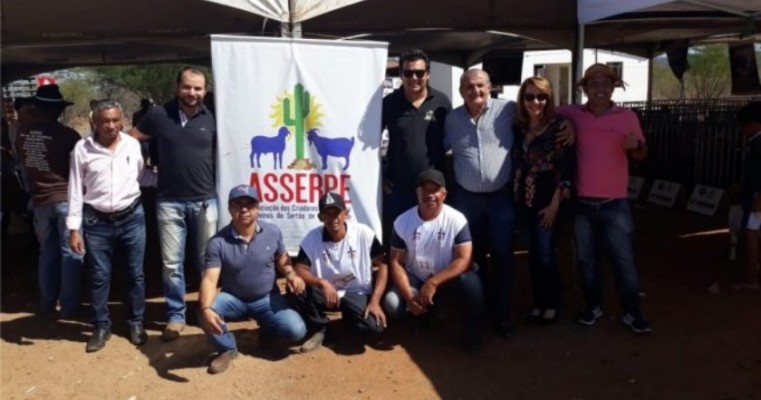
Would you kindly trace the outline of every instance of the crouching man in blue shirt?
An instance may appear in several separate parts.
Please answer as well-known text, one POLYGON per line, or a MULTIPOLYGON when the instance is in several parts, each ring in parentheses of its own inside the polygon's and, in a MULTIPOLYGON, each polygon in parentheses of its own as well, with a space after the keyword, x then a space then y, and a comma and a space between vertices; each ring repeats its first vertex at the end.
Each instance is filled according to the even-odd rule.
POLYGON ((228 199, 228 210, 231 215, 231 223, 212 237, 207 245, 204 271, 199 293, 202 327, 217 350, 217 355, 210 364, 207 372, 214 374, 224 372, 238 354, 234 335, 228 329, 224 321, 253 318, 261 328, 260 340, 277 338, 291 342, 299 342, 306 334, 305 323, 297 312, 289 308, 286 298, 281 295, 275 282, 276 269, 286 276, 288 288, 292 292, 298 294, 304 291, 305 283, 294 271, 284 245, 281 231, 277 226, 258 220, 259 205, 258 196, 254 187, 239 184, 230 191, 228 199), (218 282, 221 290, 217 292, 218 282))

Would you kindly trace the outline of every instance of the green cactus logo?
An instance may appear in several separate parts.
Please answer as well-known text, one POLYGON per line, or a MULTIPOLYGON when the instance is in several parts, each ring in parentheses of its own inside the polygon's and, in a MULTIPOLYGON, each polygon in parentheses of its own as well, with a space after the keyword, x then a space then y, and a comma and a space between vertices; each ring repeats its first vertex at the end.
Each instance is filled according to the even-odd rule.
POLYGON ((288 138, 295 137, 296 155, 296 159, 287 168, 292 169, 306 170, 314 168, 308 157, 306 152, 307 142, 306 134, 309 129, 321 127, 321 122, 322 114, 320 110, 321 106, 310 93, 301 83, 296 83, 292 92, 284 91, 283 95, 277 97, 276 101, 271 105, 272 111, 270 117, 273 121, 272 128, 278 128, 285 125, 292 134, 288 138))

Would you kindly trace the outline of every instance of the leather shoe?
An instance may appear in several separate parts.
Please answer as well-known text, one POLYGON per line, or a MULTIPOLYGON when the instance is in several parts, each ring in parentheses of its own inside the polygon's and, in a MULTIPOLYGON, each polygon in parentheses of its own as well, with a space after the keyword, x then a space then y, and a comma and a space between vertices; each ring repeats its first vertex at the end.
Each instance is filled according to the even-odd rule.
POLYGON ((173 322, 169 322, 165 328, 162 334, 162 341, 173 341, 179 338, 181 334, 185 327, 184 323, 173 322))
POLYGON ((147 334, 142 324, 137 324, 130 327, 129 336, 129 340, 133 345, 138 346, 145 344, 147 341, 147 334))
POLYGON ((227 370, 231 364, 233 359, 237 358, 238 354, 236 350, 229 350, 219 354, 211 361, 207 371, 210 374, 216 374, 221 373, 227 370))
POLYGON ((90 353, 95 352, 103 348, 111 336, 110 330, 107 328, 100 327, 96 328, 86 346, 86 352, 90 353))
POLYGON ((500 336, 504 338, 511 338, 515 336, 515 327, 511 323, 507 322, 499 322, 494 324, 494 329, 496 333, 500 336))

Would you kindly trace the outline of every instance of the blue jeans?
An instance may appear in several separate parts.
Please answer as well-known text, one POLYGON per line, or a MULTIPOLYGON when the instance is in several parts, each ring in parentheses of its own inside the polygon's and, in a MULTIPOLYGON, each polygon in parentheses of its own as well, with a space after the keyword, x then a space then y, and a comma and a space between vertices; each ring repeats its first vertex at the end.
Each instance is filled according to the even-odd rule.
POLYGON ((145 281, 143 268, 146 240, 144 209, 139 204, 136 209, 121 219, 113 221, 99 217, 90 206, 85 206, 83 212, 83 227, 86 250, 86 255, 91 267, 91 287, 92 305, 94 313, 94 325, 98 327, 109 328, 111 324, 108 308, 108 302, 112 269, 112 262, 116 254, 124 259, 125 274, 127 295, 127 321, 130 326, 141 325, 144 319, 145 305, 145 281))
POLYGON ((59 300, 63 316, 74 316, 79 312, 82 263, 83 256, 72 251, 69 246, 69 231, 66 226, 65 220, 68 213, 68 205, 65 201, 48 205, 35 207, 33 224, 40 246, 38 269, 38 279, 40 294, 40 311, 44 314, 53 312, 59 300))
POLYGON ((184 323, 186 310, 185 299, 186 286, 184 274, 184 261, 186 240, 190 249, 190 264, 200 277, 202 269, 206 245, 217 229, 218 207, 216 198, 203 201, 172 201, 158 200, 156 206, 157 220, 160 242, 162 265, 162 278, 163 288, 167 303, 167 322, 184 323))
POLYGON ((400 215, 411 208, 417 206, 418 202, 416 191, 413 189, 406 191, 397 188, 393 188, 391 193, 384 193, 383 202, 383 242, 385 247, 389 247, 394 221, 400 215))
POLYGON ((561 284, 559 270, 555 250, 556 235, 558 222, 556 218, 554 227, 548 229, 541 226, 541 218, 535 210, 525 208, 525 226, 528 236, 529 259, 534 307, 541 310, 552 309, 558 309, 560 305, 561 284))
MULTIPOLYGON (((484 292, 481 280, 477 273, 473 270, 469 270, 464 273, 440 286, 434 296, 436 298, 447 297, 464 306, 463 319, 463 334, 466 339, 471 339, 480 337, 481 320, 484 308, 484 292)), ((395 285, 385 294, 383 308, 390 319, 401 319, 407 312, 407 306, 399 290, 395 285)), ((413 294, 417 294, 418 289, 423 285, 424 281, 408 273, 407 277, 413 294)), ((434 304, 438 307, 439 301, 434 300, 434 304)))
POLYGON ((587 311, 602 304, 603 296, 603 279, 598 256, 607 251, 613 268, 623 310, 635 317, 641 316, 639 300, 639 278, 634 262, 632 236, 634 228, 628 199, 616 199, 597 204, 578 199, 574 227, 576 240, 578 263, 582 278, 585 301, 587 311))
MULTIPOLYGON (((307 332, 305 323, 299 314, 294 310, 289 308, 286 298, 274 290, 270 294, 252 301, 244 301, 226 292, 218 293, 212 305, 212 309, 225 321, 232 321, 250 318, 256 320, 262 331, 288 341, 297 342, 304 338, 307 332)), ((234 334, 228 330, 225 324, 222 335, 215 335, 207 332, 207 337, 218 352, 233 351, 237 350, 234 334)))
MULTIPOLYGON (((490 193, 475 193, 469 192, 458 186, 453 201, 453 206, 466 216, 473 241, 473 255, 475 263, 482 267, 479 271, 486 293, 486 302, 495 323, 510 323, 511 319, 512 295, 514 283, 513 262, 514 204, 512 191, 506 190, 490 193)), ((510 183, 506 187, 513 187, 510 183)))

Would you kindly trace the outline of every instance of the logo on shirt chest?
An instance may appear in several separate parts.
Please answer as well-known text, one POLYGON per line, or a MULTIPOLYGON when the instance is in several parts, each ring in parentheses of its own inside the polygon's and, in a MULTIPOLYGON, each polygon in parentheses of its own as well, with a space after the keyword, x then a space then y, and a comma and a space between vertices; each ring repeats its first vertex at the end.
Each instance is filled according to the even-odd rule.
POLYGON ((436 118, 433 110, 428 110, 425 115, 424 118, 424 120, 429 121, 436 121, 436 118))

